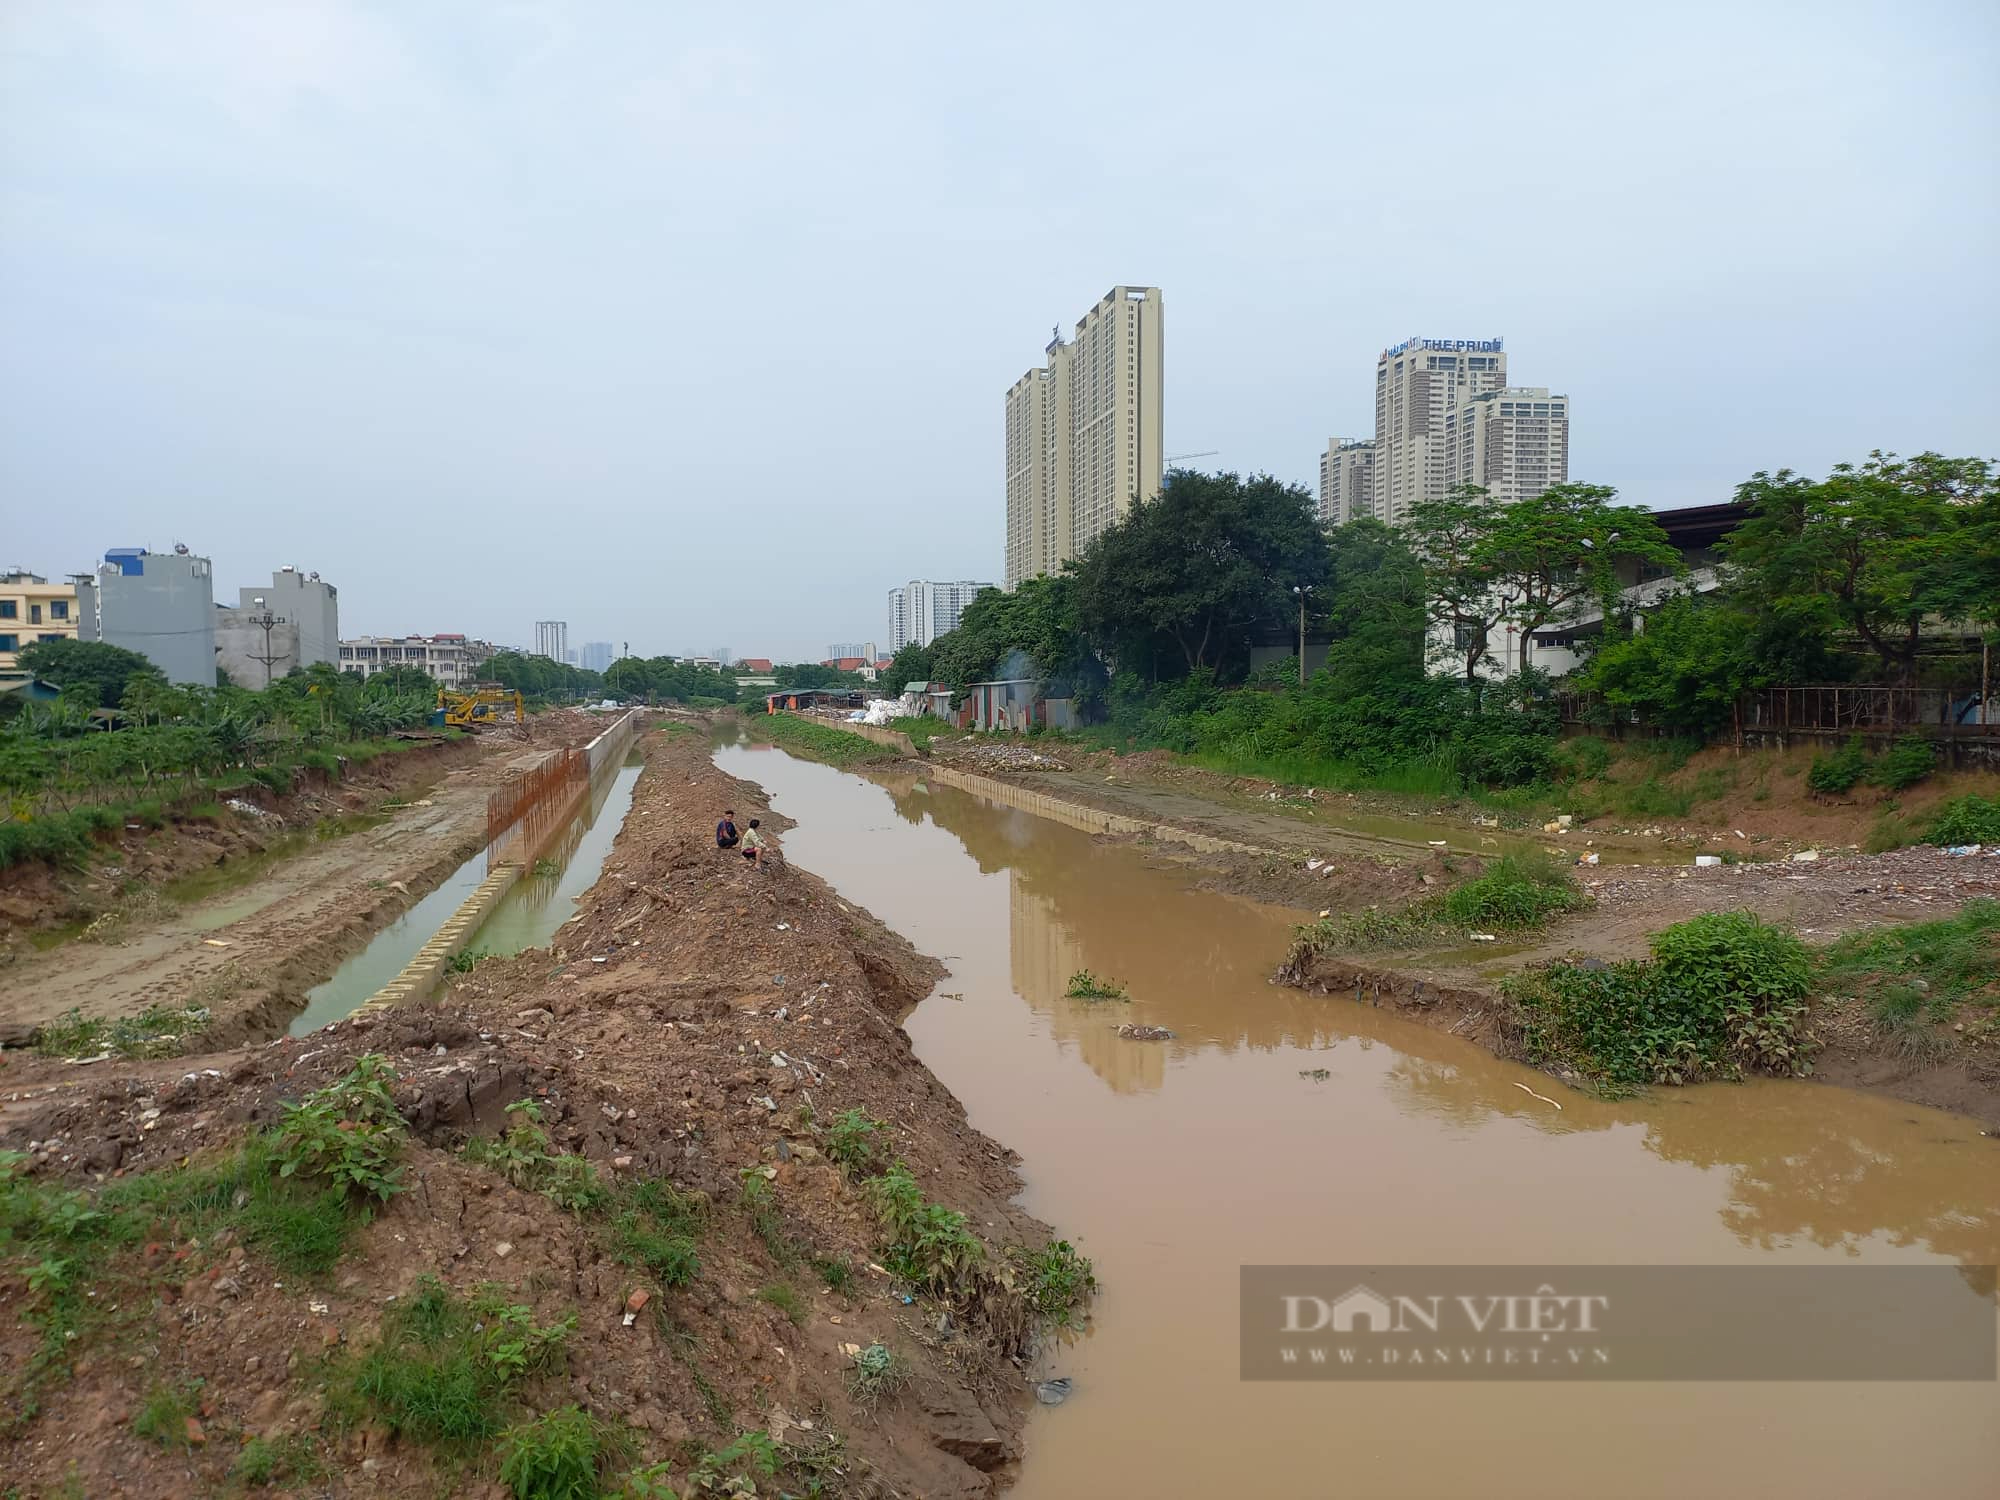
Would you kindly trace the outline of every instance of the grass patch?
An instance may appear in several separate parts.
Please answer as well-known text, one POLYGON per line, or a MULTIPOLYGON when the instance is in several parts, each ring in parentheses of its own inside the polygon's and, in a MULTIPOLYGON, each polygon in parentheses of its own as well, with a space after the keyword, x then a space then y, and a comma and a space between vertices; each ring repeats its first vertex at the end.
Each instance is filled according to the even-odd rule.
POLYGON ((745 722, 752 737, 767 740, 799 755, 843 768, 862 764, 897 761, 905 758, 900 751, 828 724, 782 712, 777 715, 750 716, 745 722))
POLYGON ((196 1418, 200 1387, 199 1381, 155 1384, 133 1417, 133 1430, 137 1435, 167 1448, 185 1450, 192 1446, 190 1425, 196 1418))
POLYGON ((336 1408, 380 1419, 395 1435, 446 1447, 490 1441, 506 1428, 517 1384, 524 1377, 561 1366, 574 1316, 550 1325, 537 1325, 531 1308, 507 1302, 498 1288, 484 1287, 468 1299, 455 1294, 434 1276, 424 1276, 411 1299, 386 1317, 379 1341, 336 1378, 332 1390, 336 1408))
POLYGON ((1504 856, 1480 876, 1396 911, 1367 910, 1298 927, 1286 966, 1294 970, 1318 955, 1341 951, 1415 947, 1458 940, 1470 931, 1524 931, 1539 927, 1558 914, 1587 907, 1591 900, 1554 856, 1531 852, 1504 856))
POLYGON ((1926 923, 1871 928, 1843 937, 1824 951, 1819 964, 1822 984, 1845 989, 1866 997, 1877 1022, 1886 1029, 1916 1019, 1921 1011, 1928 1020, 1943 1021, 1963 1002, 2000 1003, 2000 901, 1981 898, 1966 902, 1953 917, 1926 923))
POLYGON ((1124 1000, 1129 998, 1128 993, 1123 986, 1114 980, 1097 976, 1085 968, 1071 975, 1065 993, 1065 997, 1089 1000, 1124 1000))
POLYGON ((940 737, 952 738, 962 733, 955 726, 933 715, 900 716, 891 720, 888 727, 906 735, 921 753, 928 753, 932 741, 940 737))
POLYGON ((154 1006, 135 1016, 85 1017, 76 1007, 41 1025, 36 1032, 35 1050, 45 1056, 62 1058, 100 1055, 107 1052, 126 1058, 168 1057, 182 1052, 189 1040, 205 1032, 213 1014, 208 1005, 192 1004, 184 1007, 154 1006))
POLYGON ((1651 939, 1652 960, 1604 965, 1556 963, 1511 976, 1501 990, 1514 1009, 1525 1053, 1531 1061, 1572 1071, 1616 1094, 1646 1084, 1680 1084, 1754 1071, 1788 1075, 1810 1071, 1804 1023, 1813 974, 1810 956, 1796 934, 1740 911, 1703 915, 1666 928, 1651 939))
POLYGON ((317 1439, 309 1434, 288 1434, 272 1439, 253 1437, 241 1449, 231 1471, 231 1477, 246 1488, 256 1488, 317 1483, 330 1477, 332 1472, 317 1439))
POLYGON ((788 1283, 780 1281, 763 1287, 756 1295, 758 1299, 776 1307, 796 1327, 803 1327, 811 1313, 809 1307, 799 1292, 788 1283))
POLYGON ((1077 1309, 1098 1289, 1092 1262, 1065 1240, 1055 1240, 1036 1252, 1015 1248, 1008 1253, 1024 1277, 1023 1293, 1038 1315, 1058 1325, 1071 1323, 1077 1309))

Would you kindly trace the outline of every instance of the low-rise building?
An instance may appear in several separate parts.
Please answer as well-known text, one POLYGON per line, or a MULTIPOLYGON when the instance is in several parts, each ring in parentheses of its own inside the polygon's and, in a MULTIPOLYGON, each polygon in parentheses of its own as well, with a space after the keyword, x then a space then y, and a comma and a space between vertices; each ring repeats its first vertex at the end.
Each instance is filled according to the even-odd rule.
POLYGON ((494 644, 456 633, 388 638, 365 636, 341 640, 339 647, 340 670, 356 672, 365 677, 391 666, 415 666, 446 687, 461 688, 480 681, 484 664, 498 653, 494 644))
POLYGON ((143 548, 110 548, 95 573, 73 578, 77 601, 77 639, 105 642, 144 655, 174 684, 214 687, 218 675, 211 559, 193 555, 185 545, 177 545, 172 553, 158 554, 143 548))
POLYGON ((74 583, 54 582, 19 567, 0 575, 0 671, 11 671, 17 666, 16 655, 20 648, 41 641, 76 638, 77 632, 77 597, 74 583))

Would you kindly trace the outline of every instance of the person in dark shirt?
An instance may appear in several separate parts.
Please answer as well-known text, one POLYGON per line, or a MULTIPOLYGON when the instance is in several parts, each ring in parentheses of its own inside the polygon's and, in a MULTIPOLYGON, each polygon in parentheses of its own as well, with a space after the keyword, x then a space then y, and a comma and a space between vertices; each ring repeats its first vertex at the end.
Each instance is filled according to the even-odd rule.
POLYGON ((722 819, 718 824, 716 830, 716 842, 719 850, 735 849, 739 842, 739 833, 734 820, 734 811, 726 809, 722 819))

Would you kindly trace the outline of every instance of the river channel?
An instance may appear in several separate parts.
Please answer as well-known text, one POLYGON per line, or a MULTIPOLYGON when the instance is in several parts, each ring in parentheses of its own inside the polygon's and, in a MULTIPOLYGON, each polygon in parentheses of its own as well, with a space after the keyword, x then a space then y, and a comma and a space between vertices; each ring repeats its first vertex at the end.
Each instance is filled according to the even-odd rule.
POLYGON ((782 851, 948 965, 951 974, 905 1023, 919 1056, 965 1105, 974 1124, 1022 1156, 1025 1205, 1093 1256, 1103 1287, 1088 1329, 1044 1361, 1076 1384, 1068 1403, 1032 1415, 1016 1500, 1141 1496, 1978 1496, 2000 1494, 2000 1387, 1985 1383, 1245 1383, 1238 1379, 1238 1270, 1243 1263, 1346 1265, 1872 1263, 1989 1265, 2000 1259, 2000 1144, 1957 1116, 1801 1081, 1703 1086, 1610 1103, 1572 1092, 1471 1044, 1344 999, 1310 996, 1267 981, 1287 939, 1290 915, 1197 890, 1187 870, 947 787, 867 780, 761 746, 724 745, 718 764, 763 786, 796 825, 782 851), (1129 986, 1128 1005, 1064 999, 1068 976, 1085 968, 1129 986), (1121 1040, 1120 1020, 1171 1027, 1167 1043, 1121 1040), (1521 1083, 1561 1099, 1561 1111, 1522 1092, 1521 1083))

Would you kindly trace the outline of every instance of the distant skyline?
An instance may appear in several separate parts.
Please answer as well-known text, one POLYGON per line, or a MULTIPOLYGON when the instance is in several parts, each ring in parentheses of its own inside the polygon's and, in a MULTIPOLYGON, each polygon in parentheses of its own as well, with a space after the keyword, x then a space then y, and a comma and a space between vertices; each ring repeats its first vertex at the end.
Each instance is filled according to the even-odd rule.
POLYGON ((699 7, 456 0, 7 0, 0 19, 0 561, 60 578, 121 545, 191 546, 229 590, 291 562, 338 585, 343 635, 460 632, 518 645, 547 617, 651 655, 722 637, 773 659, 815 660, 827 640, 880 634, 884 591, 909 579, 1003 576, 1002 395, 1033 361, 1038 337, 1122 282, 1165 291, 1164 448, 1313 488, 1328 437, 1370 433, 1375 356, 1405 336, 1504 337, 1521 370, 1576 403, 1570 474, 1654 507, 1715 502, 1761 467, 1819 474, 1874 447, 1992 456, 2000 446, 1999 296, 1988 263, 2000 229, 2000 24, 1990 3, 1703 5, 1648 11, 1554 2, 1523 15, 1482 2, 1423 9, 1170 4, 1066 6, 699 7), (1084 37, 1116 38, 1110 65, 1084 37))

